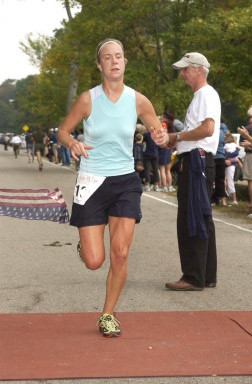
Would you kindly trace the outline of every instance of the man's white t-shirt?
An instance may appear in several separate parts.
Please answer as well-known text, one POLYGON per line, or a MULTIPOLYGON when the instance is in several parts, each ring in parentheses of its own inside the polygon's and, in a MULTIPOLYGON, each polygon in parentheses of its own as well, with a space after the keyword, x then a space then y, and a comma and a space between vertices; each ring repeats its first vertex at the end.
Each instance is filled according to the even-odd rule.
POLYGON ((21 138, 19 136, 15 136, 13 137, 11 142, 13 143, 11 144, 21 144, 22 142, 21 138))
POLYGON ((203 139, 195 141, 182 141, 177 143, 177 153, 180 154, 185 152, 189 152, 196 148, 201 148, 208 152, 215 154, 217 150, 219 139, 220 124, 221 112, 221 108, 220 99, 218 94, 213 87, 209 85, 205 85, 194 93, 194 96, 191 102, 187 111, 184 123, 184 127, 183 131, 189 131, 194 129, 201 125, 204 120, 211 117, 214 121, 214 132, 211 137, 207 137, 203 139))

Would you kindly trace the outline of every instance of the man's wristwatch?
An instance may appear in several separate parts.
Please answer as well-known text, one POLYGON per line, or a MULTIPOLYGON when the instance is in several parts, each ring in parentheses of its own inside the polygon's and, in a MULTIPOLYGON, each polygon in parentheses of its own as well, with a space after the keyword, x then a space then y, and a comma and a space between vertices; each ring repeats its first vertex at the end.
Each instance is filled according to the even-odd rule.
POLYGON ((180 137, 179 133, 176 133, 175 136, 175 142, 177 142, 181 141, 180 138, 180 137))

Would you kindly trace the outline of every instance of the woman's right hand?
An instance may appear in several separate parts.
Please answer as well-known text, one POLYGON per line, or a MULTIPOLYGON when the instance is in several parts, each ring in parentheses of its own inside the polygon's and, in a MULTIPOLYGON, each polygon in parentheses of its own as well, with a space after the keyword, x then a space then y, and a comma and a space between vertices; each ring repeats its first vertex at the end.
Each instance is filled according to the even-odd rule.
POLYGON ((90 150, 93 148, 90 146, 86 145, 86 144, 75 139, 72 139, 70 142, 68 147, 69 147, 71 154, 72 158, 75 160, 79 160, 79 157, 82 156, 85 158, 88 158, 88 154, 86 150, 90 150))

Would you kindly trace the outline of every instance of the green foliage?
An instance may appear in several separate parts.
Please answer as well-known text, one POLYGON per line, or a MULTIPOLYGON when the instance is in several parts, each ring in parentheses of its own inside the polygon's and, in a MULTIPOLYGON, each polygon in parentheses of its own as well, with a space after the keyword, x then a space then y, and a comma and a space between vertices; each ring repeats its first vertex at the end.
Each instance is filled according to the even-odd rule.
POLYGON ((15 81, 10 78, 1 84, 0 91, 0 132, 17 132, 19 127, 19 123, 23 116, 22 112, 17 109, 15 103, 16 90, 15 81))
POLYGON ((214 12, 209 14, 205 19, 199 18, 195 18, 182 27, 182 32, 185 36, 181 45, 183 52, 192 51, 199 51, 207 56, 211 65, 209 80, 212 85, 218 90, 223 104, 227 103, 234 102, 238 108, 238 112, 241 117, 245 115, 252 98, 251 83, 249 84, 251 65, 251 54, 248 48, 251 41, 251 22, 252 6, 244 8, 235 8, 230 11, 223 9, 218 9, 214 12))
MULTIPOLYGON (((209 81, 218 91, 221 97, 225 120, 230 124, 244 117, 252 99, 250 79, 250 70, 251 64, 249 44, 251 40, 250 27, 250 17, 252 10, 251 0, 207 0, 91 0, 59 0, 66 9, 68 15, 71 6, 78 4, 80 12, 63 22, 61 29, 56 30, 53 38, 42 36, 35 38, 28 34, 26 41, 21 44, 23 51, 27 53, 32 62, 40 67, 40 75, 32 76, 17 82, 15 102, 12 106, 23 120, 20 124, 41 124, 48 127, 57 126, 65 113, 68 88, 72 81, 78 80, 78 94, 101 82, 100 74, 95 65, 95 48, 100 41, 108 37, 116 38, 122 41, 128 61, 125 76, 125 83, 145 95, 152 101, 157 113, 161 114, 166 105, 181 121, 192 96, 191 90, 178 77, 178 72, 172 69, 172 63, 176 61, 186 52, 197 51, 206 55, 211 64, 209 81), (233 114, 228 114, 231 104, 233 114), (72 72, 73 67, 77 70, 72 72)), ((4 104, 3 116, 7 116, 14 111, 4 104)), ((2 101, 1 95, 2 85, 0 91, 0 101, 2 101)))
POLYGON ((18 108, 26 111, 26 121, 28 125, 30 124, 41 125, 49 127, 54 127, 58 126, 59 116, 64 116, 65 106, 65 101, 66 95, 62 93, 62 89, 66 89, 66 85, 62 84, 62 80, 58 77, 48 74, 46 75, 31 76, 23 80, 17 82, 17 89, 16 100, 18 108))
POLYGON ((26 41, 22 42, 20 42, 20 48, 24 53, 28 55, 30 60, 33 65, 38 66, 39 66, 45 55, 47 51, 50 47, 50 43, 51 39, 50 38, 40 34, 35 38, 34 38, 32 33, 31 33, 26 36, 26 41))
POLYGON ((0 132, 17 132, 18 130, 18 124, 19 116, 18 111, 16 111, 14 107, 11 103, 7 103, 1 100, 0 103, 0 117, 1 115, 0 124, 0 132))

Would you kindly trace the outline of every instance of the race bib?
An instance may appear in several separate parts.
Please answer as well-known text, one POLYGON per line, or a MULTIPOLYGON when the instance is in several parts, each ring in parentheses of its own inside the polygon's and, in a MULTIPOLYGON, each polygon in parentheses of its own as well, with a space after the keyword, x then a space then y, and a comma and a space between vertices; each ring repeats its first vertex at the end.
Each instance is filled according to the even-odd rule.
POLYGON ((86 202, 98 188, 99 188, 106 178, 107 177, 95 176, 91 174, 79 172, 78 175, 74 191, 74 195, 73 199, 74 203, 76 203, 80 205, 84 205, 86 202))

